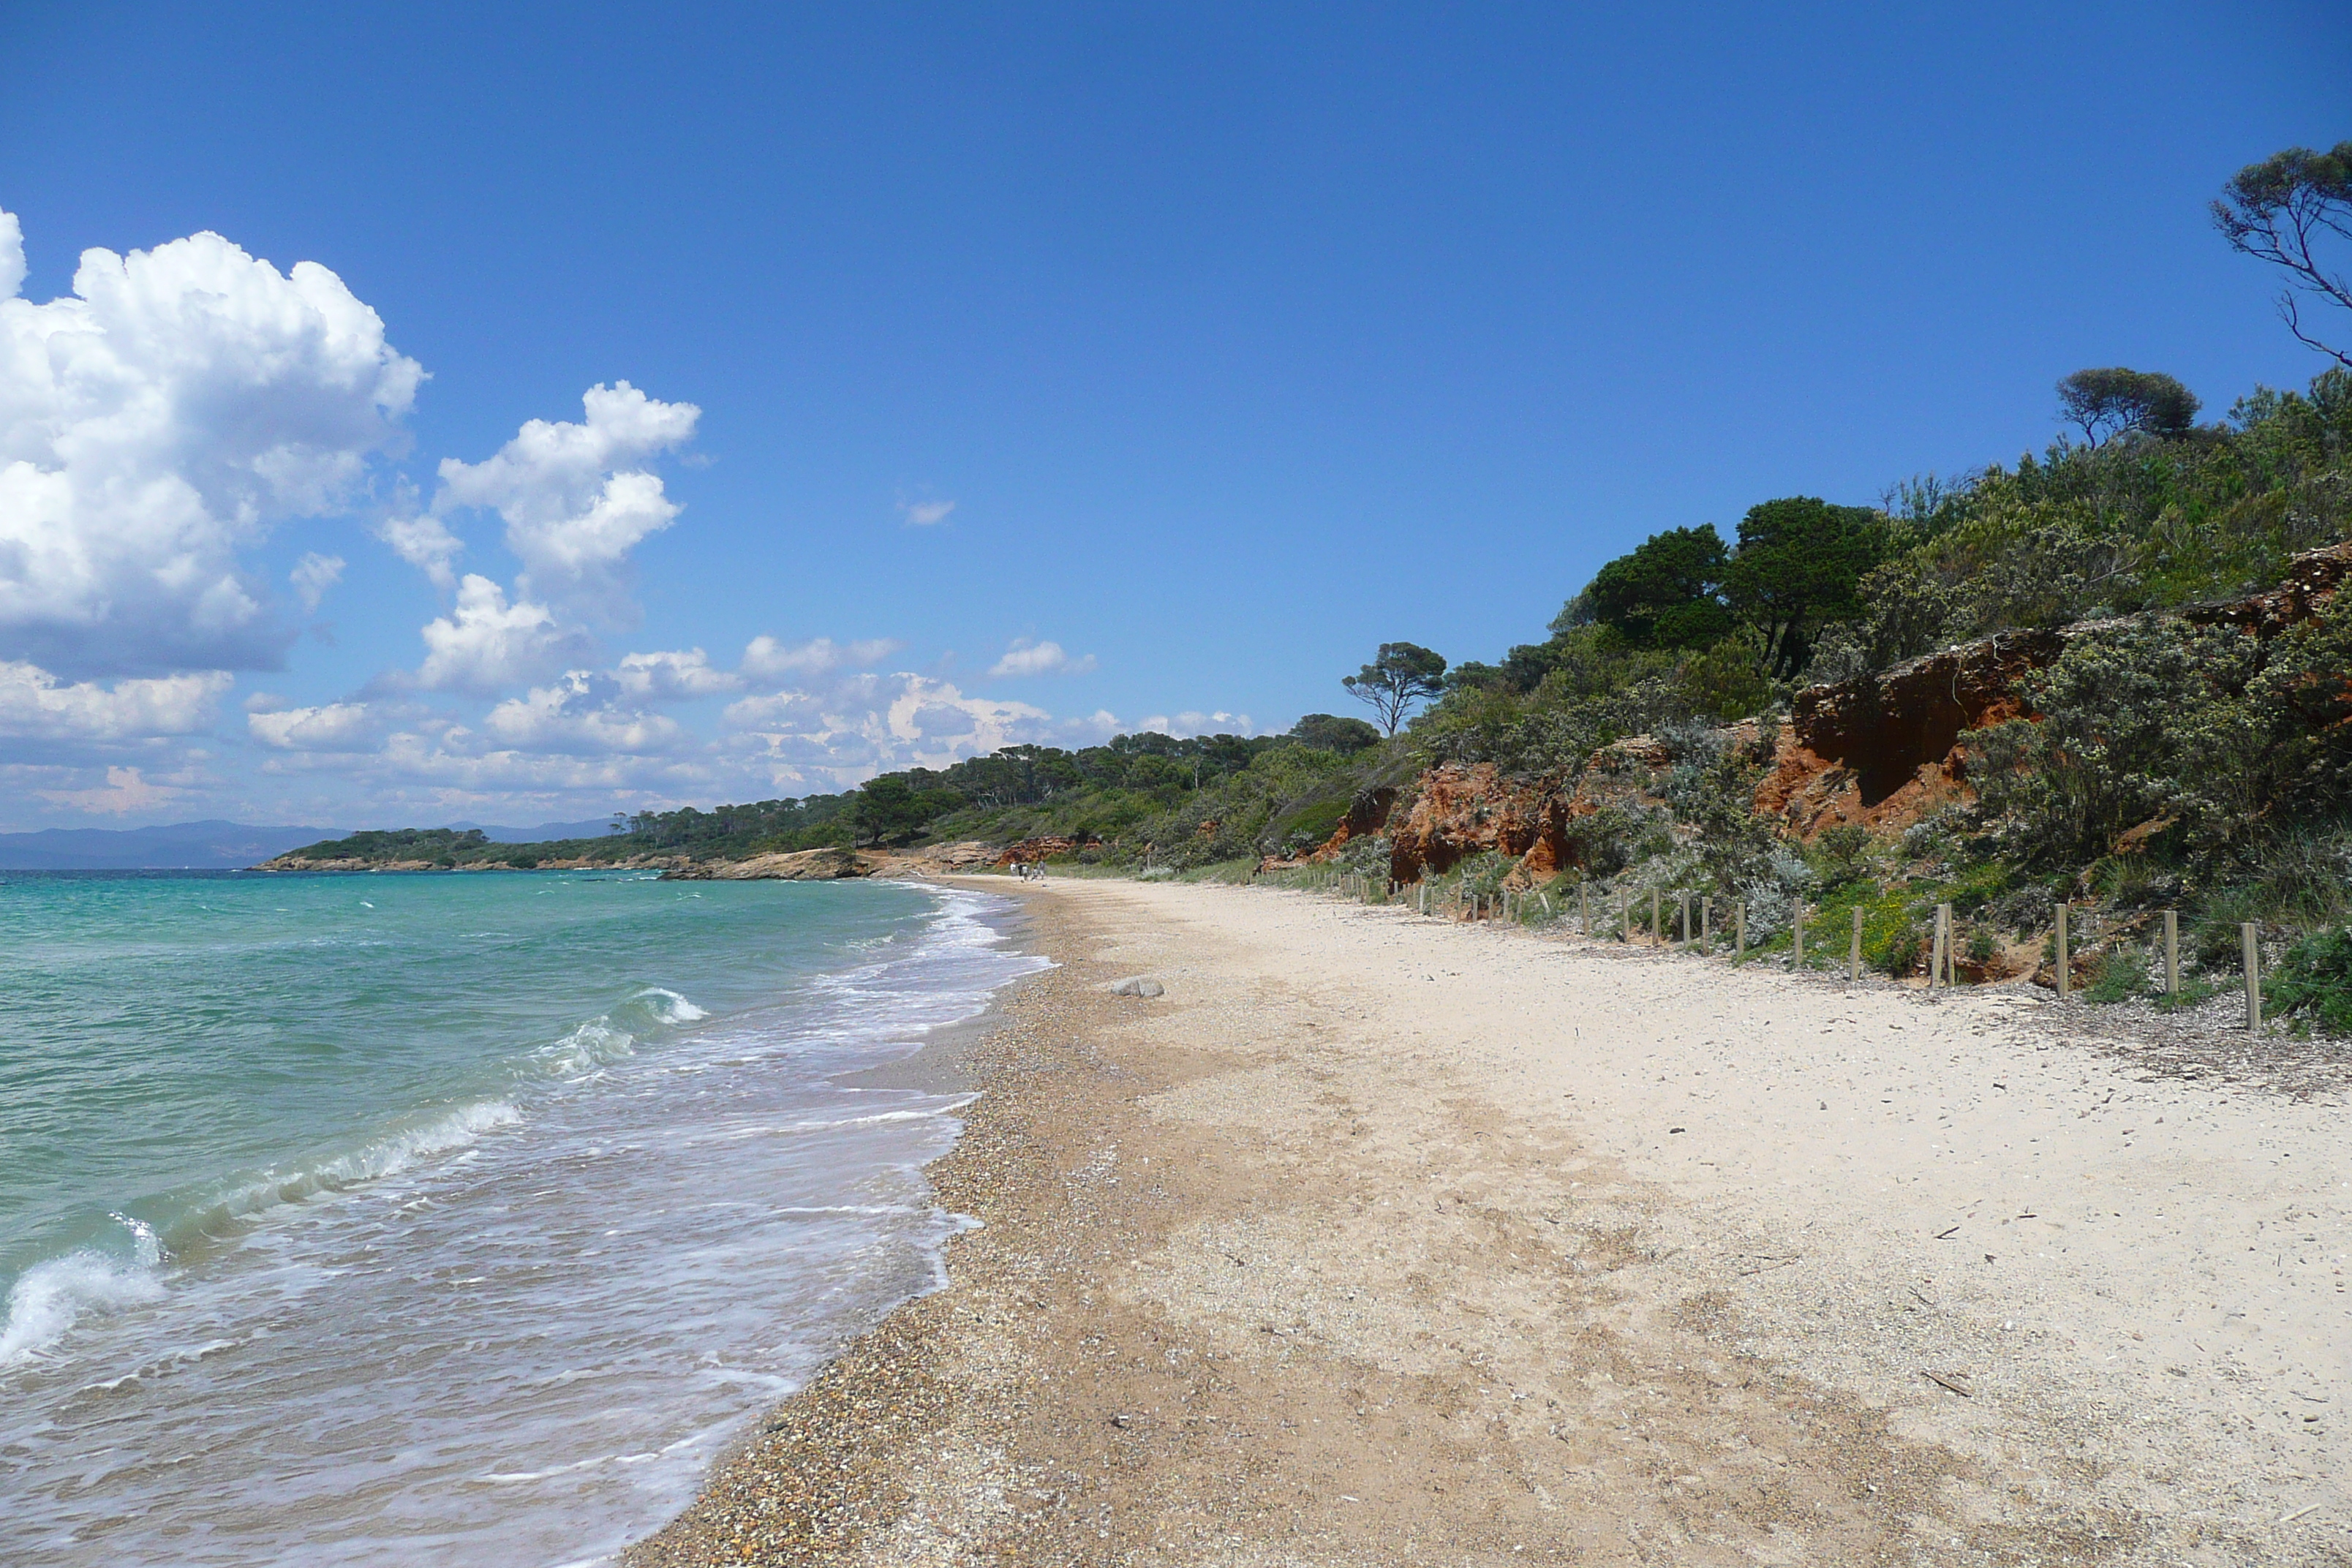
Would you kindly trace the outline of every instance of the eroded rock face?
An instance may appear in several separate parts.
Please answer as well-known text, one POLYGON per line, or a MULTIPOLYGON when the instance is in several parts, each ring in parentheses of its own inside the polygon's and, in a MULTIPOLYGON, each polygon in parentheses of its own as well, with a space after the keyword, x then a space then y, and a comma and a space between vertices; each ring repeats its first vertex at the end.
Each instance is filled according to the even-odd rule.
POLYGON ((1474 855, 1488 851, 1528 858, 1531 871, 1540 859, 1548 873, 1567 865, 1569 851, 1564 830, 1566 802, 1540 784, 1519 784, 1503 779, 1493 763, 1465 766, 1449 764, 1423 773, 1414 803, 1402 823, 1391 823, 1391 878, 1406 884, 1429 872, 1440 872, 1474 855))
MULTIPOLYGON (((1754 805, 1807 841, 1827 828, 1853 823, 1881 833, 1901 829, 1946 805, 1972 799, 1960 734, 2014 718, 2037 719, 2018 691, 2023 677, 2052 665, 2075 638, 2097 636, 2120 623, 2102 621, 2053 629, 2013 631, 1917 658, 1881 675, 1800 690, 1776 739, 1770 770, 1757 788, 1754 805)), ((1662 748, 1646 737, 1633 737, 1598 752, 1575 782, 1505 780, 1492 764, 1440 767, 1423 773, 1413 805, 1402 822, 1393 826, 1392 877, 1404 883, 1490 849, 1520 858, 1529 878, 1547 877, 1576 865, 1574 820, 1616 800, 1654 800, 1654 787, 1669 763, 1662 748)), ((2297 556, 2281 586, 2242 601, 2189 607, 2179 616, 2196 625, 2232 626, 2266 638, 2310 617, 2352 582, 2352 542, 2297 556)), ((1734 744, 1753 745, 1752 726, 1739 726, 1727 737, 1734 744)))
POLYGON ((1948 763, 1961 732, 2027 714, 2016 685, 2022 677, 2053 663, 2070 641, 2070 631, 2038 630, 2010 633, 1916 659, 1883 675, 1801 689, 1793 701, 1789 738, 1823 765, 1849 770, 1863 808, 1874 808, 1916 780, 1922 766, 1948 763))
POLYGON ((1015 864, 1040 862, 1052 856, 1074 853, 1098 840, 1058 836, 1044 836, 1021 840, 997 854, 993 863, 1000 868, 1008 868, 1015 864))
MULTIPOLYGON (((2101 620, 2052 629, 2014 631, 1921 658, 1881 675, 1799 691, 1782 734, 1775 771, 1757 791, 1757 809, 1781 816, 1801 838, 1846 822, 1883 830, 1909 825, 1945 805, 1972 799, 1960 733, 2017 718, 2036 719, 2018 691, 2022 677, 2053 665, 2075 639, 2102 634, 2123 623, 2101 620)), ((2352 579, 2352 543, 2297 556, 2279 587, 2241 601, 2189 607, 2179 618, 2202 626, 2232 626, 2266 639, 2310 617, 2352 579)))

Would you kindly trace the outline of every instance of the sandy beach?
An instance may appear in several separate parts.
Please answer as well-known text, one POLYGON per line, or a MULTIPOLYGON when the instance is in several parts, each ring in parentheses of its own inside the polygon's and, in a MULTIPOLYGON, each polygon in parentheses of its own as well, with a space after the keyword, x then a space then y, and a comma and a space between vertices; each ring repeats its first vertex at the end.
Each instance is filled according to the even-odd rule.
POLYGON ((2148 1049, 2026 987, 1938 995, 1433 920, 1267 889, 1069 879, 1037 887, 987 880, 1027 898, 1032 941, 1061 966, 1013 990, 989 1029, 955 1043, 952 1068, 981 1090, 958 1148, 931 1170, 942 1204, 980 1222, 949 1248, 950 1288, 901 1308, 751 1434, 682 1519, 631 1554, 636 1568, 707 1563, 2340 1563, 2352 1560, 2350 1128, 2335 1073, 2220 1073, 2193 1052, 2148 1049), (1166 985, 1159 999, 1110 995, 1108 982, 1143 973, 1166 985))

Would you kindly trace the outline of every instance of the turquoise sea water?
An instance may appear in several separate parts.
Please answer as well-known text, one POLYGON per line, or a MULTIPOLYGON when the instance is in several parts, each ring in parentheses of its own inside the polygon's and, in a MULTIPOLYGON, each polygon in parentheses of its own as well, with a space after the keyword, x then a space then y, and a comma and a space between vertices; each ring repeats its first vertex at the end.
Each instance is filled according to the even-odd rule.
POLYGON ((0 876, 0 1508, 13 1563, 561 1563, 600 1560, 682 1504, 717 1446, 837 1342, 934 1278, 937 1246, 955 1223, 929 1204, 919 1169, 953 1137, 951 1098, 843 1087, 835 1076, 898 1055, 1039 962, 1010 952, 989 923, 989 900, 882 884, 672 883, 625 873, 374 877, 0 876))

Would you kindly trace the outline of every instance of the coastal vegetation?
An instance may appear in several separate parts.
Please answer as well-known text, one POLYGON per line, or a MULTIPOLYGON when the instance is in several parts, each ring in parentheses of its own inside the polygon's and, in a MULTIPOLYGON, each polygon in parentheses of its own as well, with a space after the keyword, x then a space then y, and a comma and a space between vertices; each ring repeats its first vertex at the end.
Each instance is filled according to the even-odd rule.
MULTIPOLYGON (((1380 721, 1311 713, 1281 736, 1128 734, 1077 751, 1024 744, 941 768, 887 773, 844 794, 639 815, 600 839, 514 847, 444 830, 360 835, 300 853, 309 858, 516 866, 980 840, 1108 868, 1314 880, 1350 874, 1381 889, 1441 874, 1459 895, 1567 888, 1627 910, 1656 890, 1738 904, 1759 952, 1784 951, 1799 908, 1843 931, 1859 910, 1866 961, 1893 974, 1919 969, 1936 905, 1954 906, 1956 952, 1980 979, 2047 968, 2057 907, 2074 906, 2082 983, 2095 1000, 2152 995, 2157 913, 2179 910, 2195 994, 2235 963, 2241 925, 2257 923, 2273 958, 2273 1004, 2315 1028, 2352 1029, 2352 567, 2303 590, 2280 585, 2352 537, 2352 361, 2294 390, 2256 387, 2204 424, 2197 397, 2171 375, 2118 366, 2077 371, 2056 384, 2059 434, 2041 451, 1956 476, 1917 475, 1860 504, 1801 495, 1759 500, 1727 534, 1710 521, 1667 528, 1593 573, 1537 639, 1464 663, 1400 639, 1339 683, 1380 721), (1923 754, 1872 757, 1870 731, 1917 728, 1901 673, 1930 657, 1950 662, 1948 735, 1923 754), (1810 749, 1826 733, 1845 737, 1836 755, 1810 749)), ((2352 142, 2326 154, 2292 152, 2240 174, 2215 212, 2228 242, 2285 270, 2288 326, 2326 354, 2312 302, 2352 304, 2316 247, 2352 223, 2352 142)), ((1555 919, 1568 904, 1553 896, 1515 905, 1555 919)))

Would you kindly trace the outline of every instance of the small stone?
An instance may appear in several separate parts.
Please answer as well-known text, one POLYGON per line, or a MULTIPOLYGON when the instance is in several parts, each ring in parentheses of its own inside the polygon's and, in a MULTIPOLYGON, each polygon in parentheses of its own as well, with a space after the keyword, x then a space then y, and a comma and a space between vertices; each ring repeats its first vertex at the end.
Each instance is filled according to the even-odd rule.
POLYGON ((1164 987, 1157 980, 1143 976, 1129 976, 1112 983, 1108 989, 1114 995, 1155 998, 1164 995, 1164 987))

